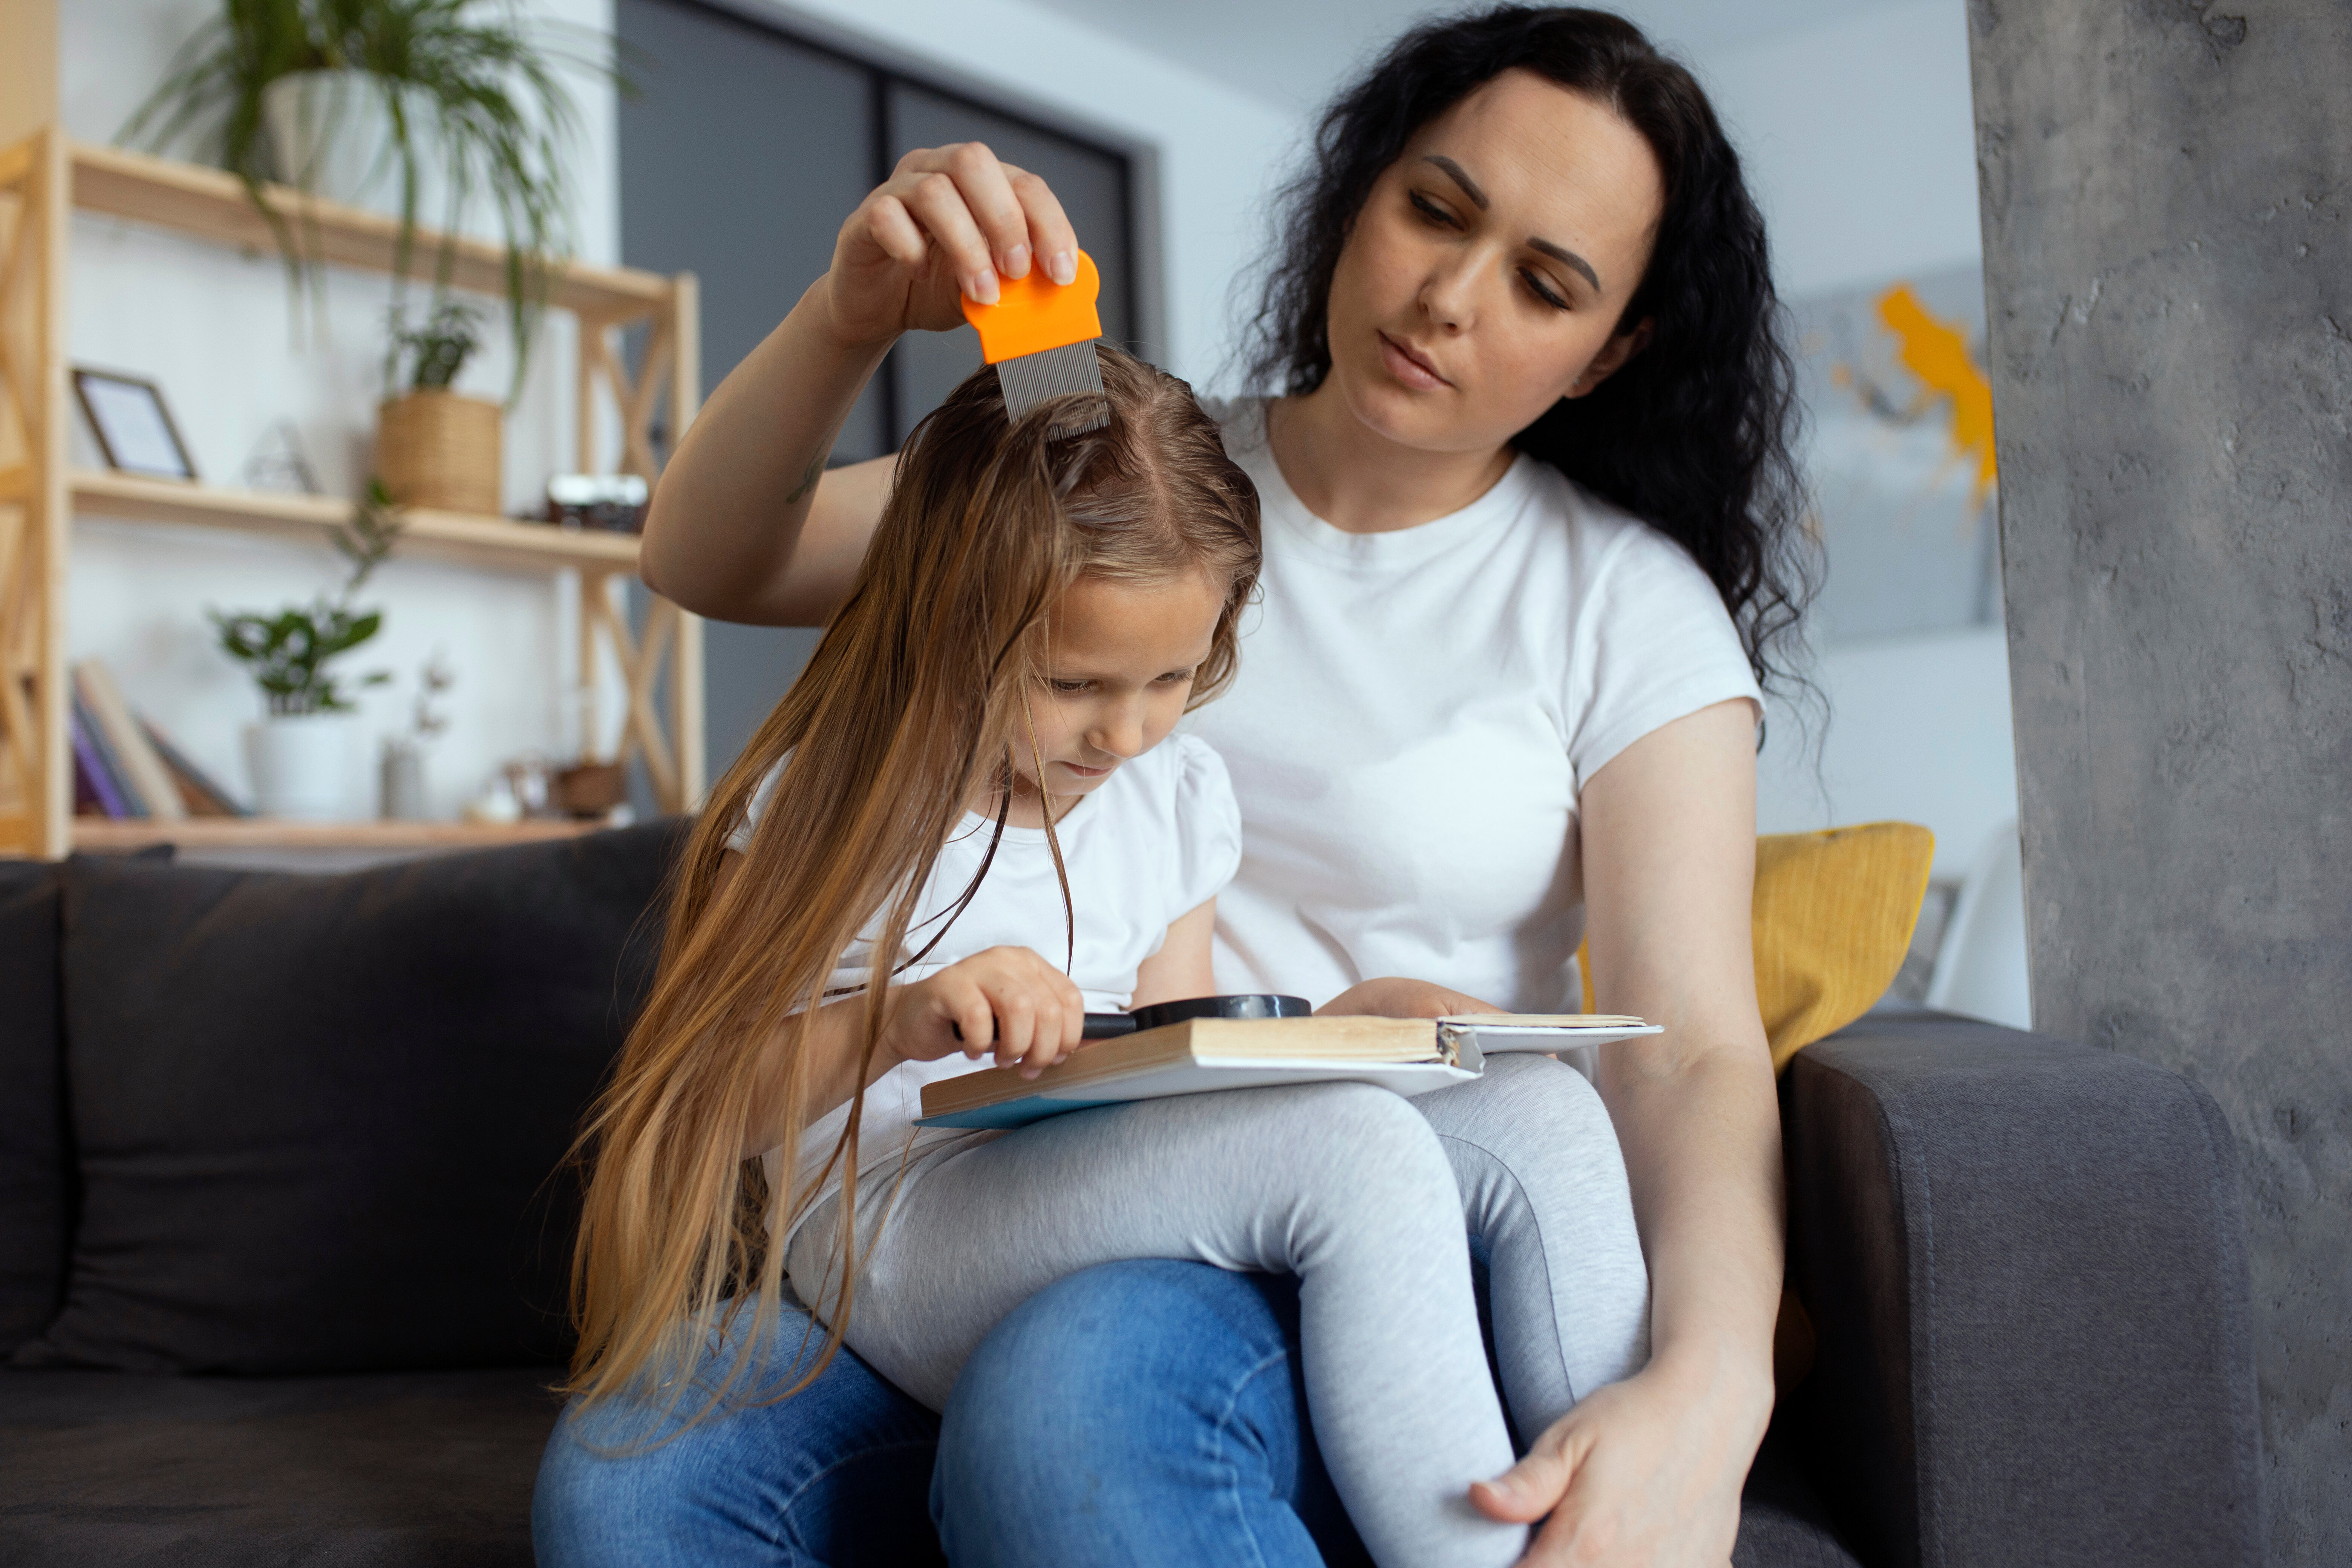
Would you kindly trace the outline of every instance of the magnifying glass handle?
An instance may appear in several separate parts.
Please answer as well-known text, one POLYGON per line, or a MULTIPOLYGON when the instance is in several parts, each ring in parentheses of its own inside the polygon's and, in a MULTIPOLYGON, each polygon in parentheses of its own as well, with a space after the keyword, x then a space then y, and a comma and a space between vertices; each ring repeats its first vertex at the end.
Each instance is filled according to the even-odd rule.
MULTIPOLYGON (((1138 1026, 1136 1019, 1130 1015, 1123 1013, 1089 1013, 1085 1015, 1082 1039, 1090 1040, 1117 1037, 1135 1032, 1138 1026)), ((958 1040, 963 1039, 960 1025, 951 1024, 951 1030, 958 1040)))

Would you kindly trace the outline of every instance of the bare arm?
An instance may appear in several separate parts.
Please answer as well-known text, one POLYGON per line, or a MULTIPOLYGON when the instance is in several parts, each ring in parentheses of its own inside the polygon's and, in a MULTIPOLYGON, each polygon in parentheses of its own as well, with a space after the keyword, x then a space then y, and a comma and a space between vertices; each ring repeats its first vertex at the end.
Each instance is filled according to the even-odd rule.
POLYGON ((694 612, 719 618, 778 625, 824 625, 848 592, 887 495, 894 458, 880 458, 827 472, 825 462, 856 398, 897 337, 908 330, 949 330, 962 323, 959 295, 993 302, 999 277, 1024 277, 1034 258, 1060 282, 1075 277, 1076 241, 1058 203, 1039 177, 997 161, 982 143, 911 152, 844 223, 829 270, 806 290, 779 327, 722 382, 681 440, 651 498, 641 564, 646 584, 694 612))
MULTIPOLYGON (((807 1043, 811 1059, 804 1126, 841 1106, 891 1068, 908 1060, 932 1060, 959 1052, 973 1059, 992 1055, 998 1066, 1016 1067, 1031 1078, 1077 1047, 1083 1026, 1084 1001, 1074 983, 1030 949, 1002 947, 986 950, 914 984, 891 986, 885 1027, 862 1083, 857 1068, 863 1049, 866 998, 851 997, 818 1007, 807 1043)), ((741 1152, 747 1159, 773 1148, 782 1141, 777 1089, 772 1086, 756 1096, 741 1152)), ((713 896, 721 896, 740 869, 743 856, 730 850, 723 858, 713 896)), ((774 1068, 782 1068, 780 1038, 771 1046, 774 1068)))
POLYGON ((1160 951, 1140 963, 1132 1007, 1210 995, 1215 992, 1212 944, 1215 905, 1213 898, 1171 923, 1160 951))
POLYGON ((1507 1518, 1552 1517, 1526 1560, 1530 1565, 1576 1562, 1722 1568, 1738 1531, 1739 1492, 1772 1407, 1771 1338, 1782 1278, 1785 1227, 1779 1123, 1773 1076, 1755 995, 1750 915, 1755 847, 1753 710, 1736 700, 1684 718, 1635 742, 1587 783, 1580 802, 1596 1004, 1664 1025, 1664 1035, 1603 1047, 1598 1082, 1622 1143, 1652 1283, 1653 1361, 1640 1374, 1592 1394, 1543 1436, 1498 1489, 1480 1489, 1481 1505, 1507 1518))

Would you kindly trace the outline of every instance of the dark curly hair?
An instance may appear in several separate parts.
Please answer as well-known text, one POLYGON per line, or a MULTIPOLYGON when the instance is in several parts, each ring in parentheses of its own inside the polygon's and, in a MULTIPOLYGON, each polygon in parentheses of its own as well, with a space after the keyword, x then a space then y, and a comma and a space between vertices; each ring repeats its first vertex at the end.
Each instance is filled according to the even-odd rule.
POLYGON ((1648 346, 1586 396, 1559 402, 1514 438, 1516 447, 1678 542, 1707 574, 1731 614, 1759 684, 1804 688, 1786 648, 1818 576, 1803 521, 1803 491, 1792 449, 1799 426, 1792 361, 1783 342, 1762 220, 1717 115, 1688 69, 1660 54, 1638 27, 1610 13, 1586 9, 1506 6, 1426 24, 1406 34, 1322 115, 1307 167, 1283 190, 1276 234, 1286 237, 1269 260, 1243 353, 1251 383, 1282 395, 1311 393, 1328 373, 1328 298, 1341 250, 1374 184, 1423 126, 1502 72, 1521 68, 1607 105, 1644 137, 1661 165, 1665 193, 1651 261, 1618 326, 1655 323, 1648 346))

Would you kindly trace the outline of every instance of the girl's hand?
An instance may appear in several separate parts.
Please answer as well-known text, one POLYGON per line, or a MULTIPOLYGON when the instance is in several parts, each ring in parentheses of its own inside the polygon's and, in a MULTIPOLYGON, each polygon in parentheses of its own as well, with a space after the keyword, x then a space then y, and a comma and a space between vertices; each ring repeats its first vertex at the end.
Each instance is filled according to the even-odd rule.
POLYGON ((883 1043, 901 1059, 932 1061, 960 1050, 973 1060, 992 1053, 997 1066, 1018 1067, 1027 1079, 1069 1056, 1081 1044, 1085 1009, 1083 995, 1070 979, 1031 949, 1004 946, 987 950, 899 990, 883 1043))
POLYGON ((1396 977, 1385 977, 1361 982, 1316 1010, 1318 1015, 1360 1015, 1414 1018, 1509 1011, 1429 982, 1396 977))
POLYGON ((1550 1516, 1521 1561, 1521 1568, 1727 1568, 1738 1531, 1741 1489, 1771 1410, 1770 1389, 1696 1389, 1654 1363, 1644 1373, 1595 1391, 1540 1436, 1524 1459, 1495 1482, 1474 1485, 1472 1500, 1489 1518, 1530 1522, 1550 1516))
POLYGON ((964 324, 958 295, 989 304, 999 299, 998 278, 1024 278, 1036 263, 1058 284, 1076 279, 1077 241, 1063 208, 1040 177, 999 161, 984 144, 973 142, 908 153, 887 182, 869 195, 842 226, 825 283, 828 317, 834 334, 847 347, 886 342, 908 330, 945 331, 964 324))

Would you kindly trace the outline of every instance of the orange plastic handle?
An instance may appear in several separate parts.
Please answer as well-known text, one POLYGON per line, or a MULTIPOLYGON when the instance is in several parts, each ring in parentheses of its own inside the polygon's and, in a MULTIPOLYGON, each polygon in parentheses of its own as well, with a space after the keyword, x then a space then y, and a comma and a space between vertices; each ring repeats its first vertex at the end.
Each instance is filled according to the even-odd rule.
POLYGON ((1093 258, 1080 250, 1075 280, 1066 287, 1053 283, 1042 267, 1034 265, 1022 279, 999 279, 1000 302, 994 305, 978 304, 966 296, 961 300, 963 312, 981 335, 984 362, 991 364, 1099 338, 1102 332, 1097 303, 1101 287, 1098 271, 1093 258))

